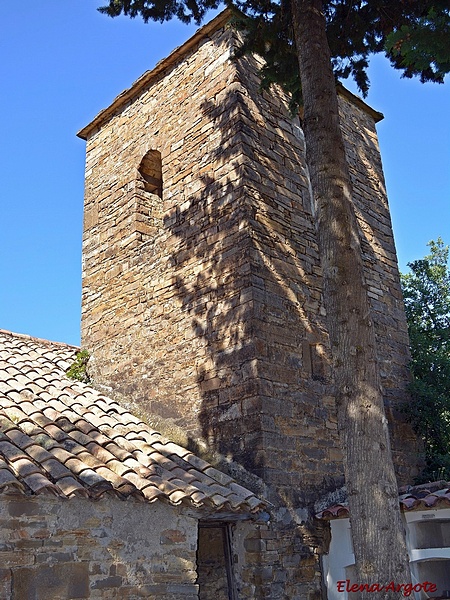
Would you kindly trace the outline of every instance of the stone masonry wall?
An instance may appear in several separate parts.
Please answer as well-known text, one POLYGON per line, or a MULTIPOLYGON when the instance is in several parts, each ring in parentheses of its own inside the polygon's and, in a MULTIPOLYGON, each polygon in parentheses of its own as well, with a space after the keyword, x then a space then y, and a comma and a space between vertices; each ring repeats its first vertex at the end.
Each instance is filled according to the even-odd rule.
POLYGON ((320 522, 301 523, 299 519, 293 522, 286 513, 283 522, 258 523, 242 522, 233 525, 232 542, 234 557, 234 569, 238 598, 256 600, 262 599, 273 600, 279 599, 288 600, 321 600, 325 597, 322 591, 321 558, 328 545, 330 537, 328 523, 320 522))
MULTIPOLYGON (((260 93, 256 58, 231 60, 235 36, 223 26, 203 37, 196 48, 180 55, 99 128, 89 134, 87 143, 82 332, 83 344, 92 354, 90 368, 94 381, 131 400, 145 415, 157 414, 185 428, 193 439, 202 438, 212 447, 261 478, 267 485, 265 495, 272 503, 270 523, 256 528, 242 524, 238 570, 243 598, 317 599, 321 593, 319 554, 326 550, 327 532, 311 520, 313 501, 342 483, 342 464, 337 431, 321 285, 321 273, 300 122, 290 116, 285 95, 279 90, 260 93), (142 160, 151 150, 161 153, 162 194, 150 193, 140 171, 142 160)), ((380 347, 379 353, 389 415, 395 418, 398 403, 404 400, 407 381, 407 339, 393 242, 373 116, 342 98, 341 107, 363 244, 367 280, 380 347)), ((407 457, 411 436, 404 426, 396 459, 403 480, 410 480, 411 464, 407 457)))
POLYGON ((256 60, 247 58, 236 65, 239 84, 233 90, 233 104, 239 108, 238 137, 243 165, 243 187, 240 202, 247 208, 241 229, 247 230, 249 246, 248 335, 254 350, 251 374, 255 381, 255 391, 240 403, 239 436, 233 435, 236 430, 236 407, 221 411, 221 404, 226 398, 224 391, 218 394, 218 407, 209 412, 209 425, 220 448, 229 452, 274 487, 295 508, 314 495, 325 478, 339 477, 342 471, 333 400, 330 391, 330 375, 326 347, 327 341, 321 295, 320 269, 304 155, 304 140, 298 121, 292 119, 287 108, 287 99, 279 90, 269 94, 260 92, 256 60), (257 434, 252 426, 257 419, 260 430, 257 434))
MULTIPOLYGON (((231 293, 238 305, 247 266, 242 243, 246 235, 238 229, 240 211, 234 186, 240 179, 238 166, 230 167, 230 156, 233 152, 232 125, 236 111, 221 102, 235 77, 235 69, 230 60, 229 32, 223 30, 214 41, 207 40, 193 53, 158 80, 133 103, 112 119, 111 123, 88 140, 84 246, 82 344, 93 351, 92 371, 96 380, 108 384, 141 403, 143 409, 172 419, 200 434, 199 415, 202 411, 203 393, 218 387, 220 379, 210 358, 208 336, 213 336, 202 316, 219 312, 231 293), (161 152, 163 189, 162 200, 156 195, 147 194, 145 201, 137 170, 142 158, 151 148, 161 152), (230 120, 229 136, 215 129, 212 100, 230 120), (215 157, 222 151, 228 151, 226 158, 215 157), (146 216, 147 222, 137 221, 137 216, 146 216)), ((222 336, 225 348, 233 337, 239 337, 245 321, 237 318, 222 336)))
POLYGON ((79 499, 63 500, 41 495, 33 498, 7 496, 3 493, 0 505, 0 600, 69 600, 86 598, 100 600, 198 600, 196 576, 197 521, 188 517, 176 508, 157 503, 152 504, 106 499, 95 502, 79 499))
POLYGON ((415 475, 417 446, 417 440, 401 409, 402 405, 410 400, 407 388, 410 377, 408 366, 409 358, 409 341, 391 220, 374 120, 364 110, 343 100, 340 103, 340 117, 346 143, 347 158, 352 178, 354 199, 360 230, 363 255, 366 271, 366 281, 376 334, 379 361, 386 411, 391 427, 392 450, 400 485, 410 483, 415 475))
POLYGON ((224 29, 168 73, 88 140, 83 285, 83 345, 93 353, 91 368, 94 379, 135 400, 143 410, 170 418, 214 447, 292 494, 308 476, 310 495, 326 476, 341 474, 333 401, 330 391, 320 286, 320 270, 303 155, 303 139, 298 123, 291 120, 283 94, 260 95, 254 63, 239 68, 231 59, 231 33, 224 29), (163 198, 148 196, 148 234, 136 229, 136 206, 143 193, 136 172, 143 156, 153 147, 162 153, 163 198))

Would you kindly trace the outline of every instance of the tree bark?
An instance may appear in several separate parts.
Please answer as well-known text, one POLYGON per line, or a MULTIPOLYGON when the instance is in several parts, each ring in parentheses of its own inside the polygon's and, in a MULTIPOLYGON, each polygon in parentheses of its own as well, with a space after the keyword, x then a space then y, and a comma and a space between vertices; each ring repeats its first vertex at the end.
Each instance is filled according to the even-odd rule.
MULTIPOLYGON (((331 346, 339 431, 344 458, 344 469, 348 494, 352 536, 355 555, 358 583, 403 584, 410 582, 409 564, 399 506, 398 491, 392 458, 377 361, 375 336, 366 288, 358 227, 352 200, 352 188, 339 121, 337 91, 331 61, 321 0, 291 0, 294 34, 298 55, 304 105, 304 128, 308 163, 315 206, 318 242, 323 272, 323 294, 331 346)), ((376 596, 382 598, 401 598, 401 593, 384 592, 376 596)), ((370 599, 374 594, 362 592, 360 597, 370 599)))

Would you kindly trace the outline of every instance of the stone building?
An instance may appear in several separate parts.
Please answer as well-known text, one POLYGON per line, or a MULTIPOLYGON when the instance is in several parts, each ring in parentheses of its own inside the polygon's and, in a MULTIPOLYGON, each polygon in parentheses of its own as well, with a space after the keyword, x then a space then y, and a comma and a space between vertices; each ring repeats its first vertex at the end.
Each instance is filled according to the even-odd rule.
MULTIPOLYGON (((80 390, 66 382, 63 367, 49 367, 44 388, 29 400, 27 391, 43 385, 37 341, 33 343, 33 364, 24 363, 15 375, 19 388, 7 388, 4 410, 18 410, 18 422, 6 412, 4 465, 0 463, 3 523, 13 516, 12 534, 1 548, 16 561, 0 571, 3 586, 21 599, 18 569, 40 597, 44 597, 36 566, 58 564, 58 582, 79 574, 80 587, 61 590, 60 598, 144 598, 219 600, 255 599, 314 600, 326 597, 325 576, 338 568, 329 557, 332 508, 315 519, 322 498, 340 499, 343 471, 335 414, 320 266, 301 123, 289 113, 287 98, 281 90, 259 91, 258 57, 233 58, 238 36, 229 26, 226 10, 125 91, 78 134, 87 142, 83 252, 82 346, 90 352, 89 371, 92 384, 80 390), (88 504, 97 489, 79 478, 83 468, 60 450, 75 431, 79 454, 96 466, 103 503, 88 504), (26 479, 15 468, 37 441, 48 453, 31 462, 45 480, 46 462, 58 457, 48 483, 26 479), (69 495, 57 482, 71 476, 75 498, 65 505, 60 498, 69 495), (5 494, 10 489, 24 498, 12 505, 5 494), (149 508, 145 490, 161 500, 149 508), (131 530, 139 542, 122 545, 131 530), (89 441, 78 420, 95 433, 89 441), (23 442, 17 451, 9 446, 15 438, 23 442), (159 479, 153 488, 150 465, 159 479), (30 548, 38 548, 30 565, 30 548), (37 492, 55 492, 56 499, 37 492), (173 440, 162 439, 154 428, 173 440), (49 412, 41 402, 51 401, 49 412)), ((414 471, 414 437, 399 417, 399 408, 406 398, 408 342, 393 238, 375 127, 381 115, 344 89, 339 87, 341 119, 351 173, 385 397, 399 482, 408 484, 414 471)))
MULTIPOLYGON (((67 600, 81 599, 126 600, 231 600, 260 597, 263 581, 267 599, 276 596, 281 571, 272 574, 272 586, 266 581, 271 569, 261 570, 261 558, 267 560, 276 551, 269 521, 274 509, 230 477, 185 448, 166 439, 116 401, 104 395, 90 385, 67 377, 66 372, 74 363, 80 377, 83 363, 76 359, 78 348, 0 330, 0 600, 67 600)), ((401 490, 414 582, 431 582, 443 596, 450 587, 450 490, 444 481, 430 485, 401 490)), ((346 579, 352 576, 353 557, 349 532, 348 508, 342 501, 315 515, 325 524, 331 519, 331 545, 321 561, 327 600, 347 600, 346 579)), ((257 488, 262 483, 230 463, 228 468, 257 488)))
POLYGON ((234 551, 244 556, 246 551, 239 539, 250 539, 266 505, 251 492, 188 450, 166 439, 125 408, 87 384, 69 379, 65 373, 74 362, 78 348, 0 330, 0 600, 71 600, 84 598, 110 600, 191 600, 229 597, 235 586, 229 553, 231 528, 234 536, 234 551))
MULTIPOLYGON (((253 549, 258 567, 242 585, 243 598, 319 598, 321 593, 319 556, 327 549, 327 536, 312 518, 315 500, 343 485, 342 465, 328 357, 329 351, 322 299, 321 274, 301 123, 289 113, 287 98, 280 89, 260 92, 257 57, 232 58, 237 41, 226 11, 198 31, 191 39, 139 79, 78 134, 87 141, 85 211, 83 253, 82 344, 91 354, 91 371, 94 382, 132 400, 143 414, 156 415, 187 432, 190 442, 201 443, 260 478, 266 487, 265 498, 272 503, 271 522, 253 549)), ((406 399, 408 342, 393 238, 375 126, 381 115, 340 87, 340 108, 360 231, 387 410, 393 435, 394 453, 400 484, 411 479, 411 432, 398 418, 398 406, 406 399)))

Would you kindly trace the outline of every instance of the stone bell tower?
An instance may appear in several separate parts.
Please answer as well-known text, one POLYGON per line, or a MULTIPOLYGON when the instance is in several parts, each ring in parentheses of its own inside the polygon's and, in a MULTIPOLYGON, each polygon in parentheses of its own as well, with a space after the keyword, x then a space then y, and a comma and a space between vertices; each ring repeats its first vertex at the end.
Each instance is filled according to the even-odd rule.
MULTIPOLYGON (((289 114, 287 97, 276 87, 268 93, 259 91, 259 58, 232 58, 237 36, 227 25, 229 14, 225 11, 150 71, 146 73, 78 134, 87 141, 86 185, 83 254, 82 344, 91 352, 93 381, 109 386, 141 408, 143 415, 161 415, 263 479, 289 507, 300 507, 339 480, 343 472, 338 439, 322 295, 321 272, 305 156, 305 144, 300 122, 289 114)), ((375 127, 381 115, 341 88, 340 105, 366 270, 366 279, 377 335, 386 406, 395 433, 402 436, 402 445, 393 446, 400 479, 409 478, 410 468, 404 451, 412 437, 407 427, 396 421, 397 407, 406 399, 408 343, 394 244, 375 127)))

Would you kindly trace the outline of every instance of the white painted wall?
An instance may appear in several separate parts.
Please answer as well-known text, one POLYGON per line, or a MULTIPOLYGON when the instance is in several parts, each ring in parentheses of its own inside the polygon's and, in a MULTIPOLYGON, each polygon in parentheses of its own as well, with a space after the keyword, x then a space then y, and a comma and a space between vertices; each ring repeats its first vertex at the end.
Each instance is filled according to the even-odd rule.
MULTIPOLYGON (((450 543, 443 547, 435 547, 437 542, 433 537, 436 526, 427 527, 427 523, 443 523, 443 527, 450 529, 450 509, 441 508, 436 510, 416 511, 403 514, 406 531, 407 546, 410 559, 412 579, 413 584, 427 580, 438 585, 435 593, 415 592, 410 597, 416 600, 424 600, 435 597, 442 597, 445 591, 449 590, 450 599, 450 543), (430 530, 429 536, 422 531, 424 526, 430 530)), ((339 591, 338 582, 347 580, 350 576, 345 570, 351 568, 355 561, 352 544, 350 523, 349 519, 331 520, 331 540, 329 553, 323 557, 323 571, 327 588, 327 600, 348 600, 349 596, 346 591, 339 591)), ((444 535, 446 545, 450 533, 444 535)))

